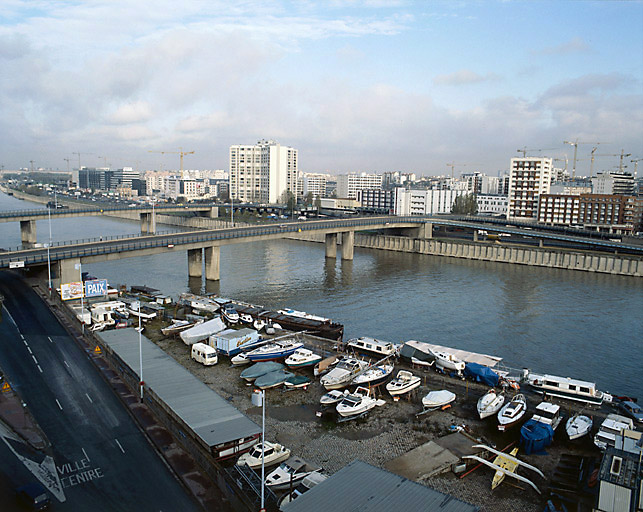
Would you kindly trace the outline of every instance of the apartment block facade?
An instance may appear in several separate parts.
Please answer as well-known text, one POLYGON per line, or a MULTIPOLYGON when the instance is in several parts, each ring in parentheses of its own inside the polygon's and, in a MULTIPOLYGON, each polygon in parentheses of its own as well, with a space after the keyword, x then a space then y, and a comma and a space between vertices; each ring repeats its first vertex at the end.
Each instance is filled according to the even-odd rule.
POLYGON ((548 194, 550 190, 552 165, 552 158, 528 157, 518 158, 511 158, 511 164, 509 180, 508 207, 507 218, 527 221, 532 220, 536 222, 538 215, 539 198, 541 194, 548 194))
POLYGON ((363 173, 359 174, 353 174, 337 175, 337 187, 336 194, 338 198, 346 198, 357 199, 357 190, 376 189, 382 189, 382 184, 383 176, 378 174, 370 174, 363 173))

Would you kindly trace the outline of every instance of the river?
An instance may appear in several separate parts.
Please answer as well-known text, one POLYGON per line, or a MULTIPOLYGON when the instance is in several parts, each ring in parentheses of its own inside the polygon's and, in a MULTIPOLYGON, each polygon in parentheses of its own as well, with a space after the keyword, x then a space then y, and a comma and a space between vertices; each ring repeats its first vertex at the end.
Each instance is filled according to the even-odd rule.
MULTIPOLYGON (((326 260, 323 244, 278 240, 225 246, 221 247, 221 281, 206 284, 199 279, 188 279, 186 252, 177 249, 164 254, 82 266, 92 274, 109 280, 110 284, 148 285, 175 297, 185 291, 207 291, 272 308, 290 307, 330 318, 345 325, 345 337, 368 336, 396 342, 414 339, 503 357, 507 366, 595 381, 601 390, 643 397, 643 279, 638 278, 447 258, 355 248, 354 261, 326 260)), ((102 236, 137 233, 140 227, 137 222, 94 217, 52 220, 52 239, 57 241, 102 236)), ((0 223, 0 248, 16 247, 20 242, 18 223, 0 223)), ((0 193, 0 210, 41 207, 0 193)), ((49 236, 47 220, 37 222, 38 242, 46 242, 49 236)), ((175 230, 160 225, 159 230, 175 230)))

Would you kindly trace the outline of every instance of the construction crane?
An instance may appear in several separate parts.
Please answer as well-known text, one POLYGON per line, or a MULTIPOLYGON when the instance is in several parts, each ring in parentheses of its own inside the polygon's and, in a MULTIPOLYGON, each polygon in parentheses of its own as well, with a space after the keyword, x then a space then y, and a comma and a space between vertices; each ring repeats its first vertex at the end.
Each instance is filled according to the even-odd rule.
MULTIPOLYGON (((81 167, 81 154, 80 152, 73 152, 72 154, 78 155, 78 168, 80 171, 81 167)), ((82 154, 87 155, 91 155, 94 153, 82 153, 82 154)))
POLYGON ((107 160, 108 157, 104 156, 98 156, 99 159, 103 159, 104 161, 104 167, 107 168, 111 167, 111 162, 108 167, 107 160))
POLYGON ((526 157, 527 152, 531 152, 538 151, 538 152, 543 151, 547 151, 556 149, 558 148, 551 148, 531 149, 527 149, 525 145, 522 149, 518 149, 517 152, 519 153, 523 153, 523 158, 527 158, 526 157))
POLYGON ((69 167, 70 159, 68 158, 64 158, 64 161, 68 162, 67 163, 67 172, 69 172, 69 167))
POLYGON ((176 151, 149 151, 150 153, 173 154, 179 154, 180 156, 180 176, 182 180, 184 178, 183 161, 183 157, 186 155, 193 154, 196 152, 192 151, 186 152, 182 150, 182 147, 180 147, 178 152, 176 151))
POLYGON ((638 163, 639 161, 643 160, 643 158, 636 158, 638 159, 634 159, 630 160, 630 162, 635 163, 634 173, 635 177, 637 175, 638 163))
POLYGON ((603 154, 595 155, 600 157, 603 156, 608 156, 617 157, 617 155, 620 159, 619 168, 619 172, 620 172, 624 171, 622 170, 627 167, 627 165, 623 166, 623 158, 631 156, 631 153, 625 154, 624 151, 623 149, 620 154, 603 154))
POLYGON ((454 168, 457 166, 465 166, 468 164, 456 164, 453 162, 451 163, 447 163, 446 165, 451 168, 451 178, 453 181, 454 177, 454 168))
POLYGON ((574 146, 574 154, 573 163, 572 180, 576 179, 575 178, 576 167, 577 155, 577 148, 579 144, 593 144, 598 145, 602 143, 603 142, 579 142, 577 138, 575 141, 564 141, 564 144, 568 144, 574 146))

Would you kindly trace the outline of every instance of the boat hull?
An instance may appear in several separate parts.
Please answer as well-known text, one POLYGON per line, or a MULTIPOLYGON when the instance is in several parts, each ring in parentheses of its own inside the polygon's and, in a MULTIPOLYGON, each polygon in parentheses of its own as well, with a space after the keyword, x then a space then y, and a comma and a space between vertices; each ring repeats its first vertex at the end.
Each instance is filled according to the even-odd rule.
POLYGON ((408 393, 413 390, 417 388, 421 385, 421 379, 417 377, 417 380, 411 381, 406 384, 406 385, 398 387, 392 388, 390 386, 391 382, 386 388, 388 392, 391 396, 399 396, 408 393))
POLYGON ((594 398, 582 396, 564 392, 547 389, 545 390, 534 385, 530 384, 531 387, 534 392, 541 395, 546 394, 547 397, 553 397, 575 401, 591 405, 598 406, 602 405, 603 401, 604 401, 602 397, 600 398, 596 397, 594 398))

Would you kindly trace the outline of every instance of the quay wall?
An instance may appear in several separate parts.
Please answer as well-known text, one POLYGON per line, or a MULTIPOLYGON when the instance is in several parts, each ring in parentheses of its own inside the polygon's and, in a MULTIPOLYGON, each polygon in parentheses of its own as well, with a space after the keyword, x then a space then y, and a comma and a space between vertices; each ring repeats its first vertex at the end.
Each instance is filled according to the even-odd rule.
MULTIPOLYGON (((432 239, 423 239, 395 236, 360 234, 355 233, 354 245, 358 247, 447 257, 536 266, 572 270, 603 273, 636 277, 643 277, 643 259, 630 256, 544 248, 514 246, 487 242, 447 241, 432 239)), ((310 234, 304 236, 300 235, 290 238, 299 240, 323 243, 325 239, 324 235, 310 234)))

